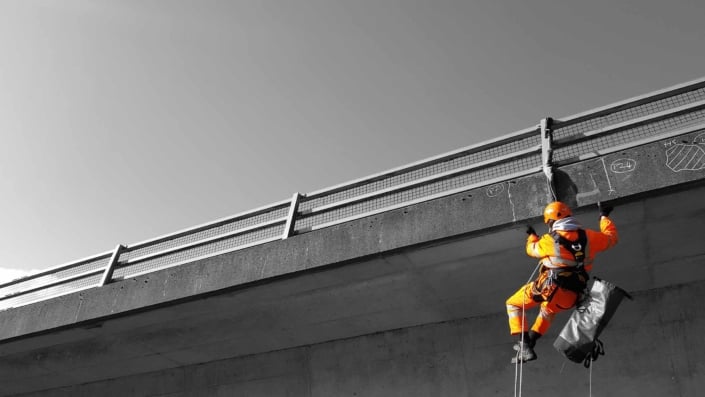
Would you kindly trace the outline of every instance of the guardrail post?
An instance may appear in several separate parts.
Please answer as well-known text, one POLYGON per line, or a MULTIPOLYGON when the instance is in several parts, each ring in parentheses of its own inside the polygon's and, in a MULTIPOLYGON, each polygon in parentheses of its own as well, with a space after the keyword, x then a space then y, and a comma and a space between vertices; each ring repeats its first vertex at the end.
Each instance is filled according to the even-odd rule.
POLYGON ((116 265, 117 265, 119 257, 121 253, 126 247, 121 244, 118 244, 112 254, 106 267, 101 280, 99 286, 104 286, 112 280, 113 273, 116 265))
POLYGON ((302 196, 299 192, 293 193, 293 195, 289 209, 287 219, 283 233, 282 240, 292 236, 294 231, 295 222, 295 218, 298 211, 299 201, 302 196))
POLYGON ((550 192, 552 196, 553 200, 557 200, 554 186, 552 157, 553 151, 553 137, 552 133, 553 119, 548 117, 541 120, 540 125, 542 152, 542 161, 543 171, 546 176, 550 192))

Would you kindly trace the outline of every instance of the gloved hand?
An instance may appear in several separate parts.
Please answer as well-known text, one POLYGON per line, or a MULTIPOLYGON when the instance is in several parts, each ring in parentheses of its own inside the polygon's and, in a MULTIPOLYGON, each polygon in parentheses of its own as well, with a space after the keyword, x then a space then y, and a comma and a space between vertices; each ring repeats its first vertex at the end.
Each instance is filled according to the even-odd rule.
POLYGON ((527 236, 528 235, 537 235, 537 234, 534 228, 530 225, 528 225, 526 229, 527 236))
POLYGON ((608 206, 604 205, 603 204, 598 202, 598 208, 601 216, 606 216, 607 218, 614 208, 612 206, 608 206))

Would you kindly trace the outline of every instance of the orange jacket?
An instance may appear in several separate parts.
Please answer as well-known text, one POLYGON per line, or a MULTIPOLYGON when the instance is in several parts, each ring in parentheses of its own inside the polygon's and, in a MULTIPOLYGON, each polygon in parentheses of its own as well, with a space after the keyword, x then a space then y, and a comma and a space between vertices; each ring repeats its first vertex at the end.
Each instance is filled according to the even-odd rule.
MULTIPOLYGON (((562 268, 575 266, 575 260, 571 252, 561 245, 549 234, 544 234, 543 236, 529 235, 527 239, 526 250, 527 254, 532 257, 539 258, 541 263, 546 267, 551 268, 562 268)), ((616 244, 618 240, 618 235, 616 227, 608 217, 602 216, 600 220, 600 231, 585 229, 587 240, 585 255, 584 266, 586 271, 592 270, 592 263, 596 253, 606 250, 616 244)), ((570 241, 574 241, 578 240, 578 232, 574 230, 566 231, 560 230, 556 232, 570 241)))

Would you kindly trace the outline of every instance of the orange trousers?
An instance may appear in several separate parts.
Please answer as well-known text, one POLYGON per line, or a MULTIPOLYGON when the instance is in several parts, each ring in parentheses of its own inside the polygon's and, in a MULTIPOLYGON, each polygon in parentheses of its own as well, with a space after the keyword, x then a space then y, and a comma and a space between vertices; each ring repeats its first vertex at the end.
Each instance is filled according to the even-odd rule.
POLYGON ((525 311, 540 305, 539 313, 535 320, 531 330, 540 334, 544 335, 549 328, 553 319, 557 313, 572 308, 576 302, 579 295, 575 292, 555 286, 552 296, 547 296, 548 300, 537 302, 533 299, 533 290, 534 282, 530 282, 523 286, 511 296, 507 299, 506 304, 510 330, 511 335, 516 335, 528 330, 528 325, 525 320, 525 311))

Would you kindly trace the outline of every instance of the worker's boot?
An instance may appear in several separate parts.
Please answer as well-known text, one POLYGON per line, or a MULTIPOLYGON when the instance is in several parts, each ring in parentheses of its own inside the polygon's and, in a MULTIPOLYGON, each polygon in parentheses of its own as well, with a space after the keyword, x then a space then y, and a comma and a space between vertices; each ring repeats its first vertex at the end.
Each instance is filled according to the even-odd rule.
POLYGON ((510 361, 514 364, 520 362, 526 362, 531 361, 537 359, 537 356, 533 349, 535 345, 537 339, 541 337, 541 335, 532 331, 528 332, 524 332, 522 337, 513 347, 517 352, 516 356, 510 361))
POLYGON ((527 341, 519 341, 515 346, 515 350, 518 350, 516 355, 511 361, 513 365, 519 362, 526 362, 531 361, 537 359, 537 356, 532 347, 530 347, 527 341))
POLYGON ((532 330, 527 332, 523 332, 518 342, 517 342, 513 345, 513 349, 516 351, 520 350, 519 349, 519 343, 522 339, 523 340, 527 342, 529 347, 534 348, 537 340, 539 339, 542 335, 532 330))

